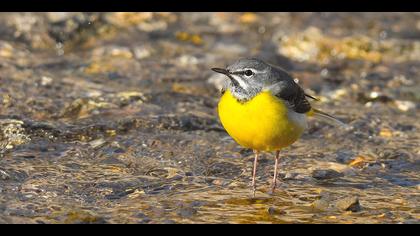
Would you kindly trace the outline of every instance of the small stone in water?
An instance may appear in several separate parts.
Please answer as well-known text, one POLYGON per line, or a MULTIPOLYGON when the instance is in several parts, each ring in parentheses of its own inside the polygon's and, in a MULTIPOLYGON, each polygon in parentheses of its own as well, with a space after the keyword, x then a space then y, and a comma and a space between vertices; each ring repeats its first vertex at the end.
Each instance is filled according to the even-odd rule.
POLYGON ((344 176, 343 174, 334 170, 330 169, 325 169, 327 170, 314 170, 312 173, 312 177, 318 180, 332 179, 337 178, 344 176))
POLYGON ((49 77, 45 76, 44 75, 41 79, 41 84, 42 86, 46 86, 51 85, 51 84, 53 81, 53 79, 49 77))
POLYGON ((268 214, 273 215, 285 214, 283 213, 285 212, 277 208, 270 206, 272 207, 269 207, 267 211, 268 211, 268 214))
POLYGON ((0 179, 2 180, 6 180, 10 179, 10 175, 6 172, 2 170, 0 170, 0 179))
POLYGON ((342 199, 341 199, 336 202, 336 207, 341 210, 344 211, 346 211, 357 212, 361 210, 361 206, 357 197, 347 197, 342 199))
POLYGON ((413 102, 409 101, 397 101, 399 100, 395 101, 395 104, 399 110, 406 112, 410 110, 415 108, 416 106, 417 105, 413 102))
POLYGON ((322 199, 317 199, 319 200, 315 200, 311 205, 313 208, 321 211, 325 211, 329 208, 329 204, 326 200, 322 199))
POLYGON ((362 156, 358 156, 348 164, 350 165, 348 166, 357 167, 361 167, 365 164, 366 158, 365 158, 362 156))
POLYGON ((191 217, 198 212, 197 211, 195 208, 194 208, 190 206, 182 206, 178 211, 178 215, 182 217, 187 218, 191 217))
POLYGON ((383 128, 385 129, 381 129, 379 133, 379 136, 386 138, 389 138, 393 136, 393 134, 391 130, 389 129, 383 128))

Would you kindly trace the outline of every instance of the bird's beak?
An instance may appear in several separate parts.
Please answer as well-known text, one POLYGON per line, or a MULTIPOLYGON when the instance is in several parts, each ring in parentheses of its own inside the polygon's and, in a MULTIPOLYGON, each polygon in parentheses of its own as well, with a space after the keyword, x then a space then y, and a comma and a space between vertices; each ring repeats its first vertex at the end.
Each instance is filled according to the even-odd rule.
POLYGON ((212 68, 212 70, 218 73, 220 73, 226 75, 228 77, 235 87, 240 86, 240 82, 238 82, 238 79, 234 78, 234 77, 230 71, 226 69, 220 68, 212 68))
POLYGON ((212 70, 218 73, 224 74, 228 76, 230 75, 229 71, 225 69, 221 68, 212 68, 212 70))

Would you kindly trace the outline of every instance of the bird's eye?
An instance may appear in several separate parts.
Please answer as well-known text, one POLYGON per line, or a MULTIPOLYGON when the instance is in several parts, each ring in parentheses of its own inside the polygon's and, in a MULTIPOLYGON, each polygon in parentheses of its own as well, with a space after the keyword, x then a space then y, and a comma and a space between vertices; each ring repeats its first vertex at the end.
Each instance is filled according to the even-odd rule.
POLYGON ((247 76, 252 76, 253 74, 254 73, 250 70, 247 70, 243 73, 247 76))

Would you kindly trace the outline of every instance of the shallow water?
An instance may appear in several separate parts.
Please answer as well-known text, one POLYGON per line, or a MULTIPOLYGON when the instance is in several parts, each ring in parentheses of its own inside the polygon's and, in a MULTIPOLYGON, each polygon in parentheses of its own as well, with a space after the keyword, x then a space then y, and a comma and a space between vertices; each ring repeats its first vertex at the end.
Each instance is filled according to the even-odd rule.
POLYGON ((0 223, 323 223, 420 223, 420 161, 418 112, 420 88, 420 15, 408 13, 379 14, 307 13, 178 13, 110 13, 92 14, 70 13, 1 13, 0 18, 0 218, 0 223), (316 120, 310 120, 309 128, 300 140, 282 152, 279 188, 275 194, 268 194, 274 163, 273 153, 264 154, 258 166, 258 189, 256 199, 251 198, 250 180, 253 158, 252 151, 241 148, 228 136, 218 121, 216 109, 222 79, 208 68, 225 66, 240 57, 257 56, 286 69, 296 77, 309 94, 319 97, 322 101, 312 103, 315 107, 333 114, 350 125, 347 129, 334 127, 316 120), (359 199, 346 209, 340 204, 353 196, 359 199))

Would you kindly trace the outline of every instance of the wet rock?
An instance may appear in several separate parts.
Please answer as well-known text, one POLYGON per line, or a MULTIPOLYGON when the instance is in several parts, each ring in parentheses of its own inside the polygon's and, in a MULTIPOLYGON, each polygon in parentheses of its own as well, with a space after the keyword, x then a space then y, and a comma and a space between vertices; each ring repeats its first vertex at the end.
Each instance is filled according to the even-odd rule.
POLYGON ((112 45, 104 47, 99 47, 93 50, 92 55, 92 57, 96 58, 105 57, 113 57, 129 59, 133 58, 133 54, 130 49, 130 48, 122 46, 116 45, 112 45))
POLYGON ((89 116, 101 109, 111 108, 117 106, 115 105, 107 102, 97 101, 85 98, 78 98, 69 104, 65 107, 64 108, 59 115, 59 117, 64 118, 84 118, 89 116))
POLYGON ((13 57, 16 52, 12 45, 6 42, 4 42, 0 41, 0 58, 9 58, 13 57))
POLYGON ((267 210, 268 214, 273 215, 281 215, 286 214, 286 212, 278 208, 270 206, 267 210))
POLYGON ((404 112, 406 112, 412 110, 416 108, 416 104, 414 102, 410 101, 401 101, 397 100, 394 102, 398 109, 399 109, 404 112))
POLYGON ((201 45, 203 44, 203 40, 201 36, 197 34, 189 34, 191 33, 180 31, 182 32, 176 32, 175 36, 176 38, 177 39, 181 41, 188 42, 192 43, 196 45, 201 45))
POLYGON ((133 48, 134 57, 138 60, 144 59, 150 57, 152 55, 153 51, 152 49, 145 46, 138 46, 133 48))
POLYGON ((232 163, 226 162, 218 162, 211 164, 208 168, 205 174, 208 176, 224 178, 229 179, 231 179, 235 177, 240 175, 242 171, 242 168, 232 163))
POLYGON ((84 37, 89 36, 95 35, 95 31, 101 22, 100 14, 96 13, 90 13, 86 14, 80 13, 74 13, 76 14, 59 15, 55 15, 49 16, 57 20, 50 23, 48 32, 50 36, 58 43, 66 43, 70 41, 81 43, 86 42, 87 38, 84 37))
POLYGON ((163 224, 175 224, 177 223, 173 220, 167 219, 163 221, 163 224))
POLYGON ((177 209, 177 213, 180 217, 187 218, 193 217, 197 212, 197 208, 196 210, 191 204, 180 204, 180 206, 178 210, 177 209))
POLYGON ((40 85, 41 84, 43 86, 48 86, 52 84, 53 80, 51 77, 46 76, 42 76, 41 81, 40 85))
POLYGON ((5 171, 0 169, 0 179, 2 180, 6 180, 10 179, 10 175, 5 171))
POLYGON ((216 120, 208 118, 202 118, 195 116, 190 115, 190 116, 173 117, 165 116, 161 116, 158 118, 160 125, 161 126, 168 129, 175 129, 188 131, 199 130, 219 130, 218 124, 216 120))
POLYGON ((126 197, 126 196, 135 192, 135 189, 118 189, 116 188, 112 190, 112 194, 106 195, 106 199, 111 200, 117 200, 126 197))
POLYGON ((49 37, 48 33, 48 24, 45 20, 43 15, 35 13, 11 13, 1 16, 7 19, 3 24, 3 28, 5 25, 7 29, 2 29, 2 33, 5 37, 19 42, 23 42, 30 47, 35 48, 40 48, 45 49, 54 46, 54 41, 49 37))
POLYGON ((392 130, 387 128, 384 128, 379 131, 379 136, 382 137, 387 138, 391 138, 393 136, 393 132, 392 130))
POLYGON ((66 214, 64 221, 67 224, 102 224, 107 223, 106 220, 102 217, 100 217, 89 211, 84 211, 80 210, 82 211, 73 211, 66 214))
POLYGON ((240 16, 239 21, 242 23, 247 24, 251 24, 257 22, 258 18, 258 17, 259 16, 254 13, 253 13, 248 12, 244 13, 240 16))
POLYGON ((321 169, 317 169, 312 172, 312 177, 318 180, 327 180, 339 178, 344 176, 344 174, 334 170, 330 169, 325 169, 327 170, 321 169))
POLYGON ((419 224, 419 220, 417 219, 408 219, 402 222, 404 224, 419 224))
POLYGON ((108 13, 104 15, 104 18, 106 22, 117 26, 126 28, 127 27, 139 24, 147 20, 151 20, 153 17, 153 13, 148 12, 140 13, 120 12, 116 13, 108 13))
POLYGON ((374 92, 370 92, 367 96, 367 94, 363 92, 359 92, 357 95, 357 101, 361 103, 365 104, 366 107, 370 107, 374 106, 376 102, 383 103, 388 103, 394 101, 394 100, 395 99, 390 96, 381 92, 373 91, 374 92))
POLYGON ((283 179, 288 180, 294 179, 300 174, 298 173, 290 172, 286 172, 284 175, 283 179))
POLYGON ((138 223, 142 224, 151 222, 152 219, 143 213, 139 212, 141 213, 137 213, 135 216, 136 218, 140 218, 139 219, 138 223))
POLYGON ((338 151, 336 154, 336 161, 343 164, 347 164, 351 162, 354 158, 355 155, 353 151, 349 150, 344 150, 342 151, 338 151))
POLYGON ((335 204, 335 205, 339 210, 346 211, 358 212, 361 211, 362 208, 359 202, 359 201, 358 197, 344 197, 346 198, 339 199, 335 204))
POLYGON ((4 120, 0 120, 0 152, 3 151, 14 148, 14 147, 27 143, 31 140, 29 136, 26 134, 26 130, 23 128, 24 122, 19 120, 7 119, 2 119, 4 120))
POLYGON ((107 142, 103 139, 95 139, 97 140, 93 140, 88 143, 90 144, 92 148, 97 148, 102 146, 107 142))
POLYGON ((281 38, 279 52, 282 54, 299 61, 307 61, 325 64, 329 63, 333 59, 357 59, 375 62, 383 60, 395 60, 404 61, 419 57, 419 46, 417 42, 398 42, 390 40, 386 40, 378 41, 364 35, 356 35, 339 39, 333 38, 326 35, 318 28, 314 27, 310 27, 304 31, 291 35, 281 38), (406 47, 412 47, 416 50, 407 50, 406 47))
POLYGON ((330 205, 330 202, 324 199, 318 199, 314 201, 311 205, 314 209, 321 211, 327 211, 330 205))
POLYGON ((55 23, 60 21, 64 21, 69 19, 77 15, 77 13, 71 12, 47 12, 46 15, 47 18, 50 22, 55 23))

